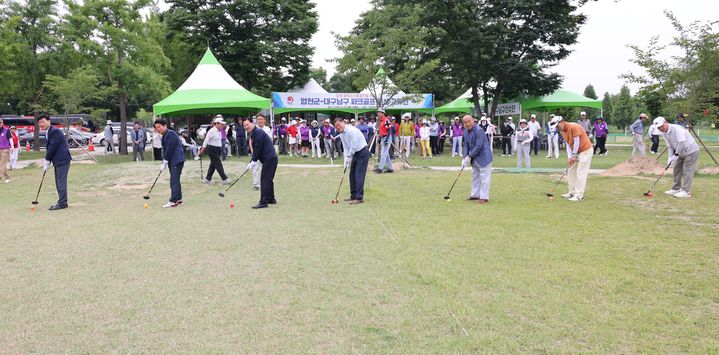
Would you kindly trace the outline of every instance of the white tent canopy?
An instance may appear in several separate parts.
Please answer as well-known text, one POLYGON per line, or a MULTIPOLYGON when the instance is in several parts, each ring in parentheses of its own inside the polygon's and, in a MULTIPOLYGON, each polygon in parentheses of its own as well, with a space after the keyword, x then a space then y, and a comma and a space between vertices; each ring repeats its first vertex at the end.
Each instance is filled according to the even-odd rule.
POLYGON ((289 92, 298 93, 328 93, 314 78, 310 78, 310 80, 301 88, 297 88, 289 91, 289 92))

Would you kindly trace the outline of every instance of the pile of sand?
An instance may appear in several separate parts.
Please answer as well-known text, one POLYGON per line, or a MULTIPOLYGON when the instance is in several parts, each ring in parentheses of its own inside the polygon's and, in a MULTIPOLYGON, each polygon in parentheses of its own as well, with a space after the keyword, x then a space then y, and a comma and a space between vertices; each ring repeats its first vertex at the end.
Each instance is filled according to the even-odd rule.
POLYGON ((719 174, 719 167, 715 167, 708 167, 703 169, 699 172, 700 174, 709 175, 715 175, 719 174))
MULTIPOLYGON (((600 175, 605 176, 613 177, 620 176, 632 176, 642 174, 648 174, 659 175, 664 171, 665 167, 654 158, 637 156, 638 157, 633 157, 628 160, 617 165, 607 170, 600 175)), ((666 172, 671 174, 671 169, 666 172)))

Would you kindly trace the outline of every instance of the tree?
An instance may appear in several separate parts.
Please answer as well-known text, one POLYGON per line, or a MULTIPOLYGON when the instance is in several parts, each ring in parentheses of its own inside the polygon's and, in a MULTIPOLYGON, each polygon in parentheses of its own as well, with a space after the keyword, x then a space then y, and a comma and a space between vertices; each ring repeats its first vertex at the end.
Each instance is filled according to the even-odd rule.
MULTIPOLYGON (((228 72, 237 81, 246 88, 263 95, 269 95, 271 91, 285 91, 305 84, 310 75, 310 65, 313 49, 308 43, 318 27, 317 17, 313 2, 302 0, 230 0, 224 1, 168 0, 171 7, 164 15, 169 30, 168 37, 172 43, 186 42, 190 52, 196 58, 209 46, 228 72)), ((178 59, 175 55, 188 57, 188 51, 171 52, 173 62, 178 59)), ((186 78, 190 71, 180 75, 186 78)), ((185 65, 183 69, 192 69, 185 65)))
MULTIPOLYGON (((584 91, 583 96, 593 99, 598 99, 598 97, 592 84, 588 84, 585 88, 584 91)), ((600 114, 600 110, 595 108, 587 107, 585 107, 581 109, 586 112, 588 118, 593 119, 599 116, 600 114)))
POLYGON ((310 72, 310 77, 311 77, 317 81, 317 83, 327 90, 327 72, 324 68, 320 67, 318 68, 312 68, 310 72))
MULTIPOLYGON (((3 37, 15 41, 7 50, 10 58, 3 57, 3 61, 12 58, 14 63, 10 65, 12 73, 7 77, 15 90, 9 95, 11 98, 8 103, 11 111, 24 114, 32 112, 36 118, 39 114, 44 92, 43 82, 46 76, 53 68, 52 62, 53 50, 58 42, 57 34, 56 1, 52 0, 29 0, 25 1, 8 1, 7 6, 2 13, 3 21, 6 27, 12 34, 6 33, 3 37)), ((39 151, 39 126, 35 122, 34 150, 39 151)))
MULTIPOLYGON (((64 19, 69 23, 68 38, 75 43, 81 52, 97 59, 97 70, 104 75, 105 84, 113 90, 119 107, 120 131, 124 132, 127 128, 127 112, 128 100, 142 95, 157 101, 169 92, 169 85, 162 73, 169 64, 168 58, 164 55, 161 45, 154 39, 152 30, 142 18, 140 11, 146 8, 150 1, 146 0, 131 2, 124 0, 86 0, 81 4, 67 0, 69 12, 64 19)), ((120 154, 127 154, 127 136, 120 134, 120 154)))
POLYGON ((352 92, 359 91, 353 85, 351 79, 348 74, 344 73, 336 72, 330 79, 327 84, 328 87, 326 89, 331 92, 352 92))
POLYGON ((435 0, 404 0, 400 3, 416 3, 424 9, 422 23, 426 26, 437 29, 435 47, 450 75, 465 87, 471 88, 472 98, 477 112, 482 111, 478 101, 482 98, 485 102, 484 110, 493 116, 498 102, 523 96, 540 96, 550 93, 559 88, 562 76, 548 71, 552 66, 570 54, 568 47, 576 42, 580 27, 585 21, 585 16, 575 12, 583 1, 539 1, 535 2, 503 0, 459 0, 455 1, 435 0))
POLYGON ((604 121, 608 124, 614 123, 612 122, 613 116, 613 103, 614 99, 612 98, 608 92, 605 92, 602 105, 603 107, 603 115, 604 121))
POLYGON ((623 129, 632 123, 635 112, 634 101, 631 96, 629 88, 625 85, 623 85, 618 96, 617 97, 612 109, 612 114, 613 122, 618 129, 623 129))
POLYGON ((99 93, 97 87, 99 83, 99 79, 92 67, 85 67, 75 69, 66 78, 58 76, 52 75, 47 76, 44 84, 50 91, 54 93, 63 108, 65 119, 65 126, 66 130, 69 128, 68 115, 74 112, 79 112, 85 108, 81 105, 99 93))

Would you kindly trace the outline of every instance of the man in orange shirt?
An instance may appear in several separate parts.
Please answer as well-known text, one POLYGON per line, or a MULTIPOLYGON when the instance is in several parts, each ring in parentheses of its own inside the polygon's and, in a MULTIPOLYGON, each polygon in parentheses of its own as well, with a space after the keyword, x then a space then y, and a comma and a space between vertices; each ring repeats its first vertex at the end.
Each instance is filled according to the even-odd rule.
POLYGON ((556 116, 550 121, 550 125, 556 126, 557 131, 561 133, 565 142, 568 156, 568 172, 567 170, 569 192, 561 196, 566 198, 570 201, 580 201, 584 199, 587 178, 593 154, 592 145, 585 131, 579 124, 564 121, 561 116, 556 116))

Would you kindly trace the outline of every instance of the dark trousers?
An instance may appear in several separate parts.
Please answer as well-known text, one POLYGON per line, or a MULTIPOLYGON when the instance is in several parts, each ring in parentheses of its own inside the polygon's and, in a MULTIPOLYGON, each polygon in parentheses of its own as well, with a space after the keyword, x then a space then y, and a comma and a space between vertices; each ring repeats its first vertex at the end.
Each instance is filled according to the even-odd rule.
POLYGON ((442 154, 444 150, 445 141, 445 137, 444 139, 443 137, 438 139, 438 144, 437 148, 438 154, 442 154))
POLYGON ((163 160, 162 157, 162 148, 154 148, 153 146, 153 158, 155 161, 159 161, 163 160))
POLYGON ((650 137, 652 144, 651 148, 651 152, 656 153, 658 152, 659 142, 659 136, 653 135, 650 136, 650 137))
POLYGON ((511 155, 512 151, 511 140, 511 138, 507 137, 502 137, 502 153, 507 155, 511 155))
POLYGON ((60 166, 54 166, 55 180, 56 188, 58 195, 58 200, 57 205, 63 206, 67 206, 68 202, 67 191, 67 183, 68 175, 70 167, 70 163, 60 166))
POLYGON ((437 155, 437 149, 438 137, 436 136, 430 136, 430 146, 432 154, 433 155, 437 155))
POLYGON ((137 157, 139 154, 141 162, 142 161, 144 161, 144 146, 133 144, 133 161, 137 161, 137 157))
POLYGON ((170 187, 171 191, 170 202, 176 202, 182 200, 181 177, 182 171, 184 166, 184 162, 182 162, 173 166, 169 166, 170 174, 170 187))
POLYGON ((595 155, 598 148, 600 150, 600 154, 602 154, 606 153, 607 149, 606 148, 606 141, 607 137, 605 136, 603 137, 596 137, 596 144, 594 147, 594 153, 595 155))
POLYGON ((211 162, 206 176, 206 180, 211 181, 213 175, 216 170, 218 172, 222 180, 226 180, 227 179, 221 159, 221 154, 222 148, 214 146, 208 145, 207 150, 211 162))
POLYGON ((287 154, 286 139, 286 137, 280 137, 278 138, 279 154, 283 154, 281 155, 287 154))
POLYGON ((274 185, 273 181, 277 167, 278 162, 278 158, 276 157, 269 160, 262 162, 261 179, 260 183, 261 189, 261 195, 259 203, 262 204, 266 204, 275 199, 274 189, 274 185))
POLYGON ((221 141, 222 144, 221 149, 221 160, 224 161, 227 159, 227 140, 223 139, 221 141))
POLYGON ((247 155, 247 140, 243 137, 238 137, 236 141, 237 151, 238 156, 243 156, 247 155))
POLYGON ((532 146, 534 151, 534 156, 538 155, 539 148, 540 146, 540 142, 541 138, 539 136, 535 136, 532 142, 532 146))
POLYGON ((364 190, 364 185, 369 159, 369 152, 366 146, 362 150, 355 152, 350 165, 350 173, 349 177, 350 189, 350 198, 359 200, 363 200, 364 190))

